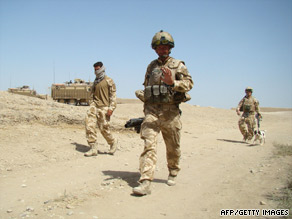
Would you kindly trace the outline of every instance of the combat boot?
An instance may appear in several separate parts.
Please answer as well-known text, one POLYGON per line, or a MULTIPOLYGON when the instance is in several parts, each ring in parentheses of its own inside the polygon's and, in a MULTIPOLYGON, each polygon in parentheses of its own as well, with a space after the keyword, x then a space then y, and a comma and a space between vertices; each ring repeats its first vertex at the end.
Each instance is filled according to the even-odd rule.
POLYGON ((145 181, 142 181, 138 187, 133 188, 133 192, 136 196, 137 195, 141 196, 151 194, 151 188, 150 190, 151 181, 147 180, 143 180, 145 181))
POLYGON ((176 185, 175 179, 176 181, 176 176, 169 175, 168 177, 167 184, 168 186, 172 186, 176 185))
POLYGON ((252 138, 248 138, 246 141, 247 144, 251 144, 252 142, 252 138))
POLYGON ((111 155, 112 155, 116 152, 117 148, 117 140, 115 140, 113 144, 110 145, 110 149, 108 153, 111 155))
POLYGON ((84 154, 84 156, 88 157, 93 156, 97 156, 98 153, 97 148, 97 143, 89 143, 89 145, 91 148, 89 151, 84 154))

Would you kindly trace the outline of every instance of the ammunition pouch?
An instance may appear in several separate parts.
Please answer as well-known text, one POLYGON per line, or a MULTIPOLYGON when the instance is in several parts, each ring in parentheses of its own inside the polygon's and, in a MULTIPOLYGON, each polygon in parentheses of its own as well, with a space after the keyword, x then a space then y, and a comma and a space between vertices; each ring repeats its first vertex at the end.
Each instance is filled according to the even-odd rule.
POLYGON ((146 103, 155 103, 159 104, 168 103, 170 102, 170 97, 169 92, 167 86, 163 85, 154 85, 150 86, 147 86, 145 89, 144 94, 144 98, 146 103))
POLYGON ((182 102, 186 102, 190 100, 191 98, 191 96, 187 93, 179 92, 175 92, 173 96, 173 98, 174 102, 178 103, 177 102, 181 103, 182 102))
POLYGON ((249 105, 243 105, 243 112, 248 113, 251 111, 251 106, 249 105))
POLYGON ((150 86, 146 86, 144 92, 144 99, 146 103, 159 104, 169 104, 185 102, 191 99, 190 95, 186 93, 174 91, 170 90, 170 89, 168 86, 164 85, 154 85, 150 86))

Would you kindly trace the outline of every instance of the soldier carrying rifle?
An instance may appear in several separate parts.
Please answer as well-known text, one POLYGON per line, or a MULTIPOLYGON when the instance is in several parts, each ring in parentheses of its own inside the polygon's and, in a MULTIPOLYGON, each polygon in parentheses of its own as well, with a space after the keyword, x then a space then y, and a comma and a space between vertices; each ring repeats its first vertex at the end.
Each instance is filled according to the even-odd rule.
POLYGON ((251 143, 253 137, 256 124, 255 120, 255 116, 260 119, 261 119, 260 109, 258 100, 254 97, 252 96, 253 90, 251 87, 247 87, 245 90, 246 95, 245 95, 239 103, 236 109, 236 112, 238 116, 240 116, 238 123, 239 128, 241 133, 243 136, 243 140, 248 143, 251 143), (240 112, 244 112, 242 114, 242 116, 240 112))

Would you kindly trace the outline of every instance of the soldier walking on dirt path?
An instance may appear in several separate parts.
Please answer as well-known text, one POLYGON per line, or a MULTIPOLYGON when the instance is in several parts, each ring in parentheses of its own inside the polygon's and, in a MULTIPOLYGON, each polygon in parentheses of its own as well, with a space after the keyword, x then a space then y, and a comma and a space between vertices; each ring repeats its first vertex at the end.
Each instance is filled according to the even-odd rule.
POLYGON ((150 184, 154 177, 154 172, 157 160, 157 135, 161 132, 166 145, 167 163, 169 174, 167 184, 171 186, 175 185, 177 175, 180 169, 179 162, 181 154, 180 147, 180 132, 182 125, 180 118, 181 112, 179 108, 179 104, 190 99, 189 95, 185 93, 192 89, 193 85, 192 79, 183 61, 175 59, 169 56, 171 50, 174 46, 174 42, 172 37, 168 32, 160 31, 153 36, 152 43, 152 47, 159 57, 150 63, 147 69, 144 82, 144 99, 144 110, 145 118, 141 126, 141 137, 144 141, 144 150, 140 157, 140 172, 141 176, 139 180, 140 186, 133 188, 134 195, 146 195, 151 193, 150 184))
POLYGON ((246 95, 243 98, 239 103, 237 108, 236 111, 240 118, 238 122, 239 129, 243 136, 243 140, 248 143, 251 143, 251 141, 254 135, 254 131, 256 127, 255 114, 256 112, 260 119, 261 117, 259 103, 256 98, 252 96, 253 90, 251 87, 247 87, 245 90, 246 95), (243 112, 241 116, 240 117, 240 112, 243 112))
POLYGON ((109 77, 105 73, 105 68, 102 62, 98 62, 93 65, 95 72, 96 77, 91 90, 91 94, 93 98, 93 102, 91 103, 85 119, 85 123, 86 135, 87 141, 91 149, 83 155, 88 156, 97 156, 98 152, 97 147, 97 124, 101 133, 106 140, 110 147, 109 154, 113 155, 117 148, 117 140, 113 136, 110 131, 110 118, 117 105, 116 100, 116 87, 114 81, 109 77))

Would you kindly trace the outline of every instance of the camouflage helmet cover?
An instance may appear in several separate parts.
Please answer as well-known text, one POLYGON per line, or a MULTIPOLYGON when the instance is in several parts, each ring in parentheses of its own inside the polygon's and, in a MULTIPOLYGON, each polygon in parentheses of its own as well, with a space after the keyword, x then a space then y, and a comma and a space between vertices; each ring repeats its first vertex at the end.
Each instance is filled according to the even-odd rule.
POLYGON ((253 92, 253 88, 251 87, 246 87, 245 91, 249 91, 253 92))
POLYGON ((172 48, 174 47, 174 41, 172 37, 169 33, 162 30, 160 32, 156 33, 152 39, 152 44, 151 42, 152 49, 157 49, 155 48, 159 45, 169 45, 171 49, 172 48))

